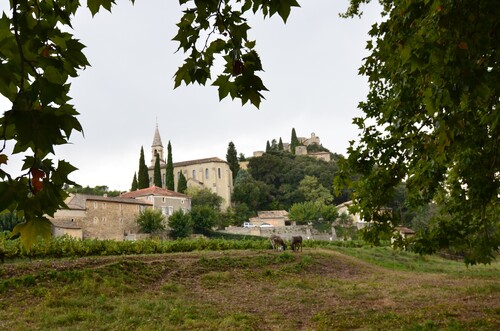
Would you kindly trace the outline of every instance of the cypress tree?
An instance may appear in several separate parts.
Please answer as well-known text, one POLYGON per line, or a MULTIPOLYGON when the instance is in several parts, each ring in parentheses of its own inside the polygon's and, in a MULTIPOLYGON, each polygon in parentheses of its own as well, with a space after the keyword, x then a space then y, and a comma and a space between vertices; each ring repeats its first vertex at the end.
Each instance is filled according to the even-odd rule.
POLYGON ((168 143, 168 152, 166 168, 166 188, 169 190, 174 191, 174 185, 175 187, 174 178, 174 171, 172 157, 172 150, 170 140, 168 143))
POLYGON ((158 187, 162 187, 161 172, 160 163, 160 159, 158 154, 157 153, 156 157, 154 169, 154 185, 158 187))
POLYGON ((279 151, 283 151, 284 150, 283 143, 281 137, 279 138, 278 149, 279 151))
POLYGON ((149 182, 148 167, 146 166, 143 147, 141 146, 140 158, 139 162, 138 181, 138 189, 141 189, 149 187, 149 182))
POLYGON ((240 167, 237 156, 237 151, 233 142, 231 141, 228 146, 226 157, 226 161, 228 162, 230 169, 232 172, 233 182, 235 178, 240 168, 240 167))
POLYGON ((267 141, 266 146, 266 153, 269 153, 271 151, 271 147, 269 141, 267 141))
POLYGON ((273 152, 279 151, 278 150, 278 144, 276 140, 277 139, 272 139, 271 145, 271 149, 269 149, 273 152))
POLYGON ((179 176, 177 188, 177 192, 184 193, 186 193, 187 187, 187 181, 185 176, 184 176, 182 172, 180 172, 180 176, 179 176))
POLYGON ((129 190, 133 191, 136 191, 138 188, 138 184, 136 172, 134 172, 133 180, 132 182, 131 189, 129 190))
POLYGON ((295 154, 295 148, 300 144, 296 134, 295 128, 292 128, 291 139, 290 147, 291 149, 292 154, 295 154))

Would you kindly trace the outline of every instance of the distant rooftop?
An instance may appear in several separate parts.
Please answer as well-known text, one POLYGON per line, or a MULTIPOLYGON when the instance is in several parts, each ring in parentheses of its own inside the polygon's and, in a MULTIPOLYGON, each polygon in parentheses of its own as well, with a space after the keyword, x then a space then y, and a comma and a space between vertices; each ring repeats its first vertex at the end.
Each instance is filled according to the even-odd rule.
POLYGON ((147 196, 151 195, 156 196, 167 196, 171 197, 190 198, 187 195, 162 188, 156 186, 153 186, 146 188, 121 194, 120 198, 133 198, 147 196))
POLYGON ((221 159, 217 157, 210 157, 212 158, 208 158, 193 160, 180 162, 174 163, 173 164, 174 167, 179 167, 191 165, 196 164, 206 163, 215 162, 220 162, 227 163, 226 161, 221 159))

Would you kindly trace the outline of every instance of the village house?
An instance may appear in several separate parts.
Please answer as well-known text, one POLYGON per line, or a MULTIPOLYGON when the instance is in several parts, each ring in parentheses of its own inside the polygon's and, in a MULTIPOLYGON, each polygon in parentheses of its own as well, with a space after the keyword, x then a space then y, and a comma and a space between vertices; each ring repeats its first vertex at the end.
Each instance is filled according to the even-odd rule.
MULTIPOLYGON (((359 213, 352 213, 348 210, 353 203, 352 199, 336 206, 337 210, 339 214, 340 215, 344 213, 348 215, 351 221, 352 225, 357 227, 358 230, 363 228, 370 224, 374 220, 371 220, 367 222, 366 220, 362 219, 359 213)), ((388 207, 384 207, 379 210, 379 215, 383 215, 388 213, 392 213, 392 209, 388 207)))
POLYGON ((67 235, 82 239, 110 239, 117 240, 136 239, 136 235, 139 231, 139 227, 136 221, 140 212, 146 208, 152 208, 154 203, 144 200, 138 200, 129 198, 117 197, 97 196, 81 194, 69 195, 65 202, 68 208, 59 210, 55 213, 53 218, 49 218, 53 224, 52 229, 52 235, 57 236, 67 235))
POLYGON ((153 208, 161 211, 167 220, 175 211, 181 210, 185 213, 191 211, 191 198, 187 195, 154 186, 126 193, 124 193, 119 197, 126 198, 131 198, 151 203, 153 208))
POLYGON ((249 219, 250 223, 255 224, 253 225, 259 226, 265 223, 269 224, 275 227, 281 227, 287 225, 291 225, 288 217, 289 213, 284 210, 273 210, 271 211, 258 211, 258 216, 249 219))
POLYGON ((336 206, 339 215, 344 214, 348 215, 349 219, 351 220, 351 224, 350 225, 358 227, 356 228, 358 229, 362 229, 369 223, 362 221, 359 213, 354 213, 354 214, 349 211, 349 208, 353 203, 352 199, 343 203, 336 206))

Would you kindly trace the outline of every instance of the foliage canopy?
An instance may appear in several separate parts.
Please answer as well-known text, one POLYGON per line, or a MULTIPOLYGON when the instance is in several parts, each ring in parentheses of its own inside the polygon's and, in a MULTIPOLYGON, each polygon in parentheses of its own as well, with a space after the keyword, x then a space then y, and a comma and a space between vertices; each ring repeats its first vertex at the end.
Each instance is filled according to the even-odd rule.
MULTIPOLYGON (((350 145, 348 162, 343 166, 345 179, 354 173, 360 175, 359 180, 352 183, 357 209, 365 220, 375 221, 368 238, 376 243, 380 233, 389 231, 401 221, 397 218, 380 212, 403 180, 406 184, 409 205, 416 207, 435 202, 442 206, 425 231, 419 232, 413 248, 420 253, 432 253, 444 248, 451 248, 464 254, 466 263, 489 263, 494 257, 500 246, 500 114, 498 110, 500 95, 499 51, 500 47, 500 7, 495 0, 479 1, 428 0, 424 1, 382 1, 384 21, 373 25, 367 47, 371 54, 366 58, 359 72, 368 77, 370 88, 367 99, 358 106, 364 113, 363 117, 353 119, 360 129, 359 142, 350 145)), ((347 16, 359 14, 359 5, 368 1, 352 0, 347 16)))
POLYGON ((137 222, 140 228, 141 232, 146 233, 152 233, 166 229, 164 224, 165 218, 162 213, 159 209, 146 208, 145 210, 141 211, 137 219, 137 222))

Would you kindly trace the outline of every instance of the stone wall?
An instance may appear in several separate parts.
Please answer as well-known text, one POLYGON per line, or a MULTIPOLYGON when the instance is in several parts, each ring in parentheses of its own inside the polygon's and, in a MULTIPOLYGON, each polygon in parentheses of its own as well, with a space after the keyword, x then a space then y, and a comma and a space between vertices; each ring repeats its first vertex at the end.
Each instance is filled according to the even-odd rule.
POLYGON ((142 207, 140 204, 134 204, 106 201, 93 201, 89 199, 86 202, 86 217, 74 221, 83 229, 83 239, 92 238, 105 239, 124 240, 126 236, 137 233, 139 230, 136 220, 142 207))
POLYGON ((319 233, 307 225, 295 225, 293 226, 286 226, 263 228, 257 227, 251 228, 247 228, 232 226, 226 228, 223 232, 234 234, 245 235, 251 235, 265 237, 269 237, 274 234, 279 236, 286 240, 290 240, 292 236, 296 236, 301 235, 305 240, 309 239, 316 240, 335 240, 337 237, 331 234, 319 233))

